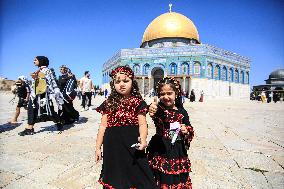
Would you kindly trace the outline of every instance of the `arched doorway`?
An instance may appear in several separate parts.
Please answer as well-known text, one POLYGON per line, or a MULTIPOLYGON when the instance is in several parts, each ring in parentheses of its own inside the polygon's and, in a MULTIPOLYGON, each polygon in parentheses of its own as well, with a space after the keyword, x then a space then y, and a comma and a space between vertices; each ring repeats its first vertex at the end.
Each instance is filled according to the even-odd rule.
POLYGON ((153 87, 155 91, 156 86, 160 79, 162 79, 164 76, 164 72, 162 68, 156 67, 157 68, 153 68, 152 73, 152 75, 154 80, 153 87))

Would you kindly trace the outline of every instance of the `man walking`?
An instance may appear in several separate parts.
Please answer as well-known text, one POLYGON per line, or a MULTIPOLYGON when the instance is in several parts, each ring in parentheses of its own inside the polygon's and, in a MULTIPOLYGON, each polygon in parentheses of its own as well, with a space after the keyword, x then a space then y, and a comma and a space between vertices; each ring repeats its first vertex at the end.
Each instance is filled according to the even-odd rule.
POLYGON ((84 76, 85 77, 81 78, 80 83, 80 87, 82 94, 82 107, 83 107, 81 111, 89 110, 90 105, 91 107, 92 91, 94 91, 94 89, 92 81, 90 78, 90 74, 89 71, 85 71, 84 76), (86 104, 86 98, 88 98, 88 103, 87 108, 85 108, 86 104))

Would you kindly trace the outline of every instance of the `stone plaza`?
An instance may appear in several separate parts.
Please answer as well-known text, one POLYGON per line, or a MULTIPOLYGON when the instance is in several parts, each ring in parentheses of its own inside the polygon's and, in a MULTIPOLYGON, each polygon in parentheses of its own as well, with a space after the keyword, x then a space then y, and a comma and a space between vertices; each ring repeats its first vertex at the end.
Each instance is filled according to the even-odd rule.
MULTIPOLYGON (((281 189, 284 185, 284 121, 283 113, 284 109, 283 103, 261 103, 256 101, 240 100, 206 100, 202 103, 196 102, 192 103, 187 99, 184 105, 190 116, 190 120, 195 130, 195 136, 188 151, 192 166, 191 176, 194 189, 230 189, 243 188, 248 189, 252 188, 257 189, 265 188, 281 189)), ((53 122, 40 123, 35 125, 35 135, 21 137, 17 133, 23 129, 27 118, 26 111, 21 112, 18 126, 6 124, 14 113, 16 104, 8 103, 13 96, 8 92, 0 92, 0 106, 1 110, 0 123, 0 188, 7 189, 95 189, 103 188, 97 182, 100 174, 101 163, 95 164, 95 146, 96 136, 100 121, 100 114, 94 111, 81 112, 81 121, 73 125, 65 125, 63 133, 59 134, 53 122)), ((149 128, 149 140, 156 130, 149 116, 147 117, 149 128)), ((103 97, 97 96, 93 102, 93 109, 103 102, 103 97)), ((80 102, 76 98, 75 107, 79 109, 80 102)), ((146 100, 148 104, 153 100, 148 97, 146 100)))

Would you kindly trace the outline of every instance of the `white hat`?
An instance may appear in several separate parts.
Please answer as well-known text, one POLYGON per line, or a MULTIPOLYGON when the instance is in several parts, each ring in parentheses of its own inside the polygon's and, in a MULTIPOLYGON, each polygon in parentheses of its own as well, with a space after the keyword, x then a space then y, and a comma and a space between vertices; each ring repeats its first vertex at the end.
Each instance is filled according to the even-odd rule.
POLYGON ((23 75, 21 76, 20 76, 17 78, 23 81, 26 81, 28 79, 23 75))

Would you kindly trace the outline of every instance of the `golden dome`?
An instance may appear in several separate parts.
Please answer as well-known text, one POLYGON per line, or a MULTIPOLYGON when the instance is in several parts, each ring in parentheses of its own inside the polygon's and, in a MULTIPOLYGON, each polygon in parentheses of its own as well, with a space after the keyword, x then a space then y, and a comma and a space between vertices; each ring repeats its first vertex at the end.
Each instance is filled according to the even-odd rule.
POLYGON ((179 37, 183 38, 194 39, 198 41, 199 43, 199 37, 198 32, 193 22, 185 16, 181 14, 174 12, 169 12, 161 15, 154 19, 148 26, 145 31, 143 36, 142 43, 156 39, 171 37, 179 37))

